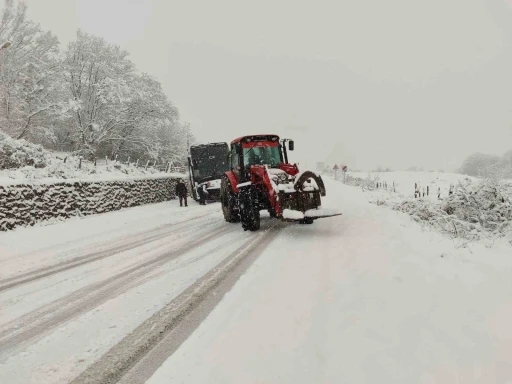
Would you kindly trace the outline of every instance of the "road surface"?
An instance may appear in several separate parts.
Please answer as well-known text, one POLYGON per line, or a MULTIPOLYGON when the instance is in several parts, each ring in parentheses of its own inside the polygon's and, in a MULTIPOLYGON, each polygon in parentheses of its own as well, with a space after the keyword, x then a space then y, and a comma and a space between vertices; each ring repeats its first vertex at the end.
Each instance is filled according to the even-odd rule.
POLYGON ((361 190, 328 180, 324 206, 342 208, 344 216, 320 220, 311 225, 285 224, 265 218, 260 232, 244 232, 239 224, 224 223, 219 205, 180 207, 173 201, 69 221, 45 227, 21 229, 0 236, 0 378, 7 383, 241 383, 408 383, 505 382, 512 379, 512 294, 510 249, 456 249, 451 241, 422 230, 406 216, 369 204, 361 190))

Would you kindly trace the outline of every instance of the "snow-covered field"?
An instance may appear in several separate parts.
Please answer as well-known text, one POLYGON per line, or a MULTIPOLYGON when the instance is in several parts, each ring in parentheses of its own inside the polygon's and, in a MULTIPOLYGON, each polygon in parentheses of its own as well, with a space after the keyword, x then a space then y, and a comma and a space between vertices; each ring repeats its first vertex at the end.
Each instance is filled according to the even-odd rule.
MULTIPOLYGON (((369 202, 367 192, 326 178, 327 195, 323 208, 341 208, 343 216, 319 220, 312 225, 286 224, 219 304, 156 372, 145 373, 149 384, 176 382, 197 383, 341 383, 505 383, 512 380, 512 284, 512 247, 504 241, 497 241, 491 249, 477 242, 469 248, 457 248, 451 239, 420 227, 410 216, 369 202)), ((254 237, 236 224, 224 223, 219 205, 180 207, 173 201, 78 219, 45 227, 20 229, 0 235, 0 376, 5 383, 66 383, 107 352, 115 344, 237 248, 254 237)))
MULTIPOLYGON (((396 194, 406 197, 414 197, 415 187, 415 183, 417 183, 421 193, 425 188, 425 195, 427 186, 429 186, 429 199, 437 199, 439 188, 441 193, 441 197, 446 197, 449 191, 450 185, 455 185, 466 180, 477 181, 477 178, 454 173, 430 172, 393 171, 391 172, 348 172, 347 176, 364 179, 369 178, 381 182, 387 182, 388 189, 391 190, 394 182, 396 194)), ((341 176, 338 177, 341 181, 341 176)))

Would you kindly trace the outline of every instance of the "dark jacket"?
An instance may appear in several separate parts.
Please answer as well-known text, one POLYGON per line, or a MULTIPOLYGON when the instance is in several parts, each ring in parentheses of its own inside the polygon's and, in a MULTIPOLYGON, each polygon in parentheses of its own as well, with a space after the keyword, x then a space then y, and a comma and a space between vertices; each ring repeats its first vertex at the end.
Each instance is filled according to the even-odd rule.
POLYGON ((187 195, 187 188, 184 182, 178 182, 176 186, 176 193, 178 196, 182 196, 182 197, 187 195))

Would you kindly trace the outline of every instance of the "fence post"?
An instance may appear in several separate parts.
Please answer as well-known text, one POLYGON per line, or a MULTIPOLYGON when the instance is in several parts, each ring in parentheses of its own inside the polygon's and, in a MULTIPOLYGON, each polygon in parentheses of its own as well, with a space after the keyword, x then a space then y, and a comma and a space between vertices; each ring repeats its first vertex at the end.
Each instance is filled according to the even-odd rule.
POLYGON ((130 164, 130 157, 129 155, 127 162, 128 167, 130 164))
POLYGON ((82 156, 80 156, 79 161, 79 169, 83 168, 82 167, 82 156))
POLYGON ((66 155, 63 161, 65 164, 67 160, 67 157, 66 155))
POLYGON ((429 196, 429 186, 427 186, 427 196, 429 196))
POLYGON ((151 160, 147 160, 146 167, 145 165, 145 169, 146 171, 149 165, 150 161, 151 160))
POLYGON ((138 167, 139 159, 137 159, 136 164, 135 166, 138 167))
POLYGON ((97 160, 98 159, 94 158, 94 165, 96 168, 97 164, 97 160))
POLYGON ((118 157, 118 153, 117 155, 116 153, 114 161, 117 162, 118 160, 117 161, 118 157))
POLYGON ((105 155, 105 158, 106 166, 108 166, 108 155, 105 155))

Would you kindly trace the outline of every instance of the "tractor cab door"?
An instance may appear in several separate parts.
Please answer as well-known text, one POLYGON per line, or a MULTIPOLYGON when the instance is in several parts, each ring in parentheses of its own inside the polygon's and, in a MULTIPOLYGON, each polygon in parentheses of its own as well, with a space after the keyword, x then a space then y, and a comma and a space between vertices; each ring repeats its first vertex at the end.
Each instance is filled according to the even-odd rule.
POLYGON ((232 145, 229 155, 229 159, 228 160, 229 166, 232 171, 236 176, 239 181, 240 179, 240 170, 241 166, 240 162, 241 146, 240 142, 232 145))

